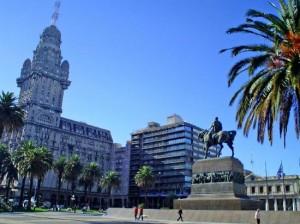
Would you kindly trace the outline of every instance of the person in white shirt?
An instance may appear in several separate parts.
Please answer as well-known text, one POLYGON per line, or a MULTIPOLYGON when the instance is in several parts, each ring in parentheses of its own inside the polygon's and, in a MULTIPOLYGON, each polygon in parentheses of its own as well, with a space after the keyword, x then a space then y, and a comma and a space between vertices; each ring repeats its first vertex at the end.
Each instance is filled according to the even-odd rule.
POLYGON ((254 219, 255 217, 257 224, 260 224, 260 209, 257 209, 255 213, 254 219))

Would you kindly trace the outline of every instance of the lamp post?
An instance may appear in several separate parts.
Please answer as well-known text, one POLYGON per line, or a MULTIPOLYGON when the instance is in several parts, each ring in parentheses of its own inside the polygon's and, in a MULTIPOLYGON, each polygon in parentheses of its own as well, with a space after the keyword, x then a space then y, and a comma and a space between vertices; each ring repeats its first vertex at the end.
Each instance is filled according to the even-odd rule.
POLYGON ((76 211, 75 199, 76 200, 74 193, 71 197, 72 207, 73 205, 74 214, 76 211))
POLYGON ((158 185, 158 208, 160 208, 160 183, 161 177, 161 173, 159 170, 158 175, 158 180, 159 178, 158 185))

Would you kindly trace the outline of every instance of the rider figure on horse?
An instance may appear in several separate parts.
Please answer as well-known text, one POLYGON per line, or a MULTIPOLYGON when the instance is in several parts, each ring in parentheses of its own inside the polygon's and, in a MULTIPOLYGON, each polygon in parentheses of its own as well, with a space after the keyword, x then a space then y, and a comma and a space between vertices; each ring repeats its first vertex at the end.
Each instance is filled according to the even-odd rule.
POLYGON ((214 135, 214 134, 219 133, 217 132, 222 131, 222 124, 218 119, 218 117, 215 117, 215 119, 212 124, 209 130, 209 137, 211 140, 215 140, 213 139, 214 135))

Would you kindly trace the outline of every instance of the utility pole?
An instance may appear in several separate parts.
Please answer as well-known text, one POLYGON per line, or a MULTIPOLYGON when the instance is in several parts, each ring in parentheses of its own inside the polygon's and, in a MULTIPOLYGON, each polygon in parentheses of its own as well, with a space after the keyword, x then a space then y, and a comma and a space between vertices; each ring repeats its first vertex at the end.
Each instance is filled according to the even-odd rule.
POLYGON ((265 174, 266 188, 266 195, 265 210, 268 211, 269 211, 269 196, 268 181, 267 170, 266 159, 265 162, 265 174))

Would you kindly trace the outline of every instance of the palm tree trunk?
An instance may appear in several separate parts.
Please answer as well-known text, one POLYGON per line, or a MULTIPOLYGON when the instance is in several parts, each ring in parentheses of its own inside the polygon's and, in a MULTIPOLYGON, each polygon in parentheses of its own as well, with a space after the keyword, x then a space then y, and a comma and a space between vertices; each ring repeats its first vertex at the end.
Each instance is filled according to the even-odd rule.
POLYGON ((24 191, 26 179, 26 175, 25 175, 22 180, 21 192, 20 193, 19 207, 21 208, 22 206, 23 201, 24 197, 24 191))
POLYGON ((32 194, 33 180, 33 176, 31 173, 30 180, 30 184, 28 198, 28 203, 27 210, 31 210, 31 200, 32 194))
POLYGON ((4 128, 1 124, 0 126, 0 139, 1 139, 3 132, 4 128))
POLYGON ((58 182, 58 186, 56 198, 56 204, 57 204, 61 203, 59 201, 61 186, 62 179, 63 178, 59 177, 58 182))
POLYGON ((84 190, 84 200, 86 204, 87 202, 87 191, 88 187, 85 183, 84 190))
POLYGON ((36 206, 39 207, 40 197, 39 198, 40 193, 40 189, 42 181, 41 177, 40 179, 39 177, 38 182, 36 196, 37 197, 36 200, 36 206))
MULTIPOLYGON (((109 191, 109 200, 108 207, 110 207, 110 203, 111 204, 110 202, 112 201, 111 194, 112 196, 112 188, 110 186, 109 191)), ((112 202, 112 204, 113 204, 113 203, 112 202)))
POLYGON ((145 194, 144 198, 145 202, 145 208, 147 208, 147 188, 145 188, 145 194))
POLYGON ((91 193, 92 186, 90 184, 89 189, 89 196, 88 203, 89 207, 91 207, 90 203, 91 193))
POLYGON ((9 194, 10 190, 11 180, 9 177, 6 185, 6 197, 5 202, 7 203, 8 202, 9 194))

